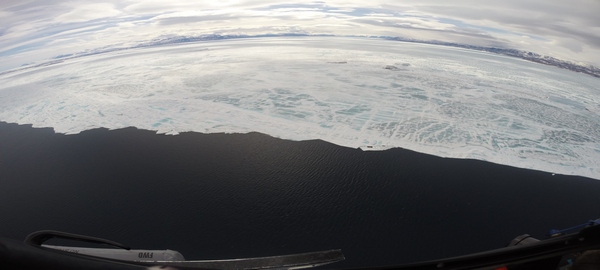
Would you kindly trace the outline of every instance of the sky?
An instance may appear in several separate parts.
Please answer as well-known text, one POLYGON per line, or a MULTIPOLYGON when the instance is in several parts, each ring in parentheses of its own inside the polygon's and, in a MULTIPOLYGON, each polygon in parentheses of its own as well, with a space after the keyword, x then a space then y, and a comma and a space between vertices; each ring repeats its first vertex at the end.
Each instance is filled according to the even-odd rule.
POLYGON ((110 46, 129 46, 159 38, 174 36, 194 36, 210 34, 236 35, 285 34, 289 33, 367 36, 394 36, 425 40, 435 40, 475 45, 520 49, 588 65, 600 66, 600 0, 510 0, 498 1, 476 0, 437 1, 429 0, 313 1, 267 1, 263 0, 241 1, 126 0, 116 1, 1 0, 0 5, 0 71, 15 68, 27 63, 40 62, 59 55, 69 54, 110 46))

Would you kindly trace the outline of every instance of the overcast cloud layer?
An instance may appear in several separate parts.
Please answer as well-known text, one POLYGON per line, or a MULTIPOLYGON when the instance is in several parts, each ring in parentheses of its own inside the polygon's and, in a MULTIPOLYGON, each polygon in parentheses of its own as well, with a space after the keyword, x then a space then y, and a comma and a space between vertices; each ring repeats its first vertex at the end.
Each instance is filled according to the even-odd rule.
POLYGON ((0 71, 17 67, 25 63, 36 62, 56 56, 107 46, 135 44, 159 37, 182 35, 293 33, 313 34, 399 36, 409 38, 455 42, 468 44, 521 49, 580 63, 600 66, 600 0, 536 0, 530 1, 516 0, 494 1, 467 0, 445 1, 410 0, 406 1, 387 1, 383 0, 361 1, 278 2, 261 0, 245 1, 215 1, 147 0, 111 1, 3 0, 0 4, 0 71))

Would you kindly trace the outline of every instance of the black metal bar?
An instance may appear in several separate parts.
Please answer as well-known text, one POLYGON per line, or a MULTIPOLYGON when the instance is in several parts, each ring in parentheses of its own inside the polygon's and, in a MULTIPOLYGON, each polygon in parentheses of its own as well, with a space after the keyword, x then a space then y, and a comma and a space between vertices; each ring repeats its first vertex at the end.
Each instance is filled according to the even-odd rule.
POLYGON ((140 270, 147 269, 147 267, 128 263, 104 260, 100 258, 81 255, 37 246, 23 243, 22 241, 0 238, 0 269, 33 269, 56 270, 104 270, 108 269, 115 270, 140 270))
POLYGON ((248 270, 253 269, 293 269, 313 267, 344 260, 343 253, 339 250, 332 250, 288 255, 252 258, 217 260, 189 261, 127 261, 73 253, 41 246, 46 241, 53 238, 59 238, 86 242, 106 244, 128 249, 128 247, 110 240, 55 231, 39 231, 29 235, 24 242, 0 238, 0 269, 51 269, 70 270, 74 269, 89 270, 104 269, 127 270, 134 270, 147 269, 152 266, 167 267, 180 270, 232 269, 248 270))
POLYGON ((56 238, 72 240, 98 244, 104 244, 128 250, 132 249, 127 246, 113 241, 100 238, 87 236, 57 231, 47 230, 42 231, 38 231, 30 234, 26 237, 25 243, 36 246, 41 246, 44 242, 53 238, 56 238))
MULTIPOLYGON (((296 268, 313 267, 323 265, 340 261, 345 259, 341 250, 330 250, 324 251, 296 254, 266 257, 218 260, 186 261, 176 261, 158 262, 162 266, 167 266, 174 267, 181 270, 188 269, 237 269, 241 270, 250 269, 283 269, 296 268)), ((156 265, 157 262, 146 262, 140 261, 139 264, 149 266, 156 265)))
POLYGON ((577 233, 556 237, 525 245, 513 246, 469 255, 438 260, 401 265, 380 267, 371 267, 367 269, 391 269, 414 270, 439 269, 437 270, 458 269, 474 269, 498 267, 504 266, 508 267, 534 263, 539 260, 539 262, 553 258, 559 258, 563 256, 578 252, 600 248, 600 226, 593 226, 584 229, 577 233))

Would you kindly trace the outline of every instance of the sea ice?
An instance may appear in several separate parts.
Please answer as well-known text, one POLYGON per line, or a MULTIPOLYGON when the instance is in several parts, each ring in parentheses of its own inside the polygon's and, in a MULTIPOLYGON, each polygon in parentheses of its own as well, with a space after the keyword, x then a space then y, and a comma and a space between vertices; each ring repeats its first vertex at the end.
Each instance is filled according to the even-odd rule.
POLYGON ((470 158, 556 173, 579 175, 600 179, 600 80, 586 75, 508 57, 454 48, 369 39, 321 37, 228 40, 135 49, 72 59, 59 64, 8 74, 0 77, 0 120, 43 127, 53 127, 56 132, 71 134, 98 127, 114 129, 132 126, 168 134, 177 134, 184 131, 242 133, 255 131, 290 140, 322 139, 339 145, 368 150, 401 147, 445 157, 470 158))

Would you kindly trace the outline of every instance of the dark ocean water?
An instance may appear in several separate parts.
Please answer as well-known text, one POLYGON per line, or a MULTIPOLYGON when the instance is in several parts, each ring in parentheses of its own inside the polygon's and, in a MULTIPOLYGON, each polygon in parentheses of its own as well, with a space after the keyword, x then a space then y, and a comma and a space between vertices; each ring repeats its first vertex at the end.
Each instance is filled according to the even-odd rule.
POLYGON ((502 247, 514 237, 526 233, 542 239, 549 229, 567 227, 600 217, 600 181, 579 177, 555 175, 472 160, 446 159, 401 149, 378 152, 367 152, 341 147, 321 141, 294 142, 277 139, 261 134, 210 134, 184 133, 176 136, 158 135, 153 132, 130 128, 119 130, 96 129, 76 135, 57 135, 50 129, 39 129, 0 122, 0 236, 19 239, 36 230, 51 229, 106 238, 138 248, 179 250, 187 259, 213 259, 275 255, 340 248, 345 253, 346 261, 328 266, 341 268, 397 264, 459 255, 502 247))

